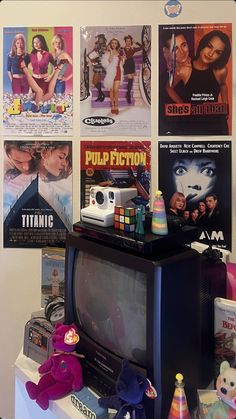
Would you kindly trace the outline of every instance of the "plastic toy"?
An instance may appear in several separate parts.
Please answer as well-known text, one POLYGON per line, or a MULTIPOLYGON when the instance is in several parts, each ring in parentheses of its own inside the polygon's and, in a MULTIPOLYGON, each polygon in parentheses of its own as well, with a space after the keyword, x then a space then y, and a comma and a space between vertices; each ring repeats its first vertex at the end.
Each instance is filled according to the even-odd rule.
POLYGON ((142 235, 146 232, 144 231, 143 218, 143 214, 145 214, 145 208, 146 207, 142 206, 138 208, 137 207, 136 213, 136 217, 137 221, 135 231, 135 233, 142 235))
POLYGON ((57 400, 67 395, 73 390, 78 391, 83 387, 82 370, 78 357, 84 357, 74 352, 73 352, 79 339, 75 325, 64 325, 60 322, 58 322, 54 330, 52 337, 52 344, 55 352, 38 368, 39 373, 43 374, 38 383, 36 384, 30 381, 26 382, 26 389, 30 398, 33 400, 44 410, 48 409, 50 400, 57 400))
POLYGON ((134 369, 130 366, 128 360, 123 360, 122 369, 118 378, 116 385, 116 395, 105 397, 98 399, 99 405, 105 408, 111 408, 117 410, 117 412, 113 419, 133 418, 138 419, 146 419, 145 410, 142 402, 145 394, 151 398, 156 398, 156 392, 149 380, 141 375, 134 369))
POLYGON ((166 216, 165 206, 162 194, 162 192, 158 190, 156 193, 154 200, 153 206, 153 210, 152 221, 151 230, 153 234, 163 235, 167 235, 168 233, 167 221, 166 216))
POLYGON ((184 388, 183 376, 181 373, 177 373, 175 379, 176 377, 175 388, 176 386, 174 393, 168 417, 168 419, 190 419, 190 415, 188 407, 185 393, 184 388))
POLYGON ((125 207, 121 206, 115 206, 114 211, 114 228, 120 230, 121 230, 127 233, 132 232, 134 232, 135 228, 136 220, 136 209, 134 208, 125 207))
POLYGON ((235 419, 236 415, 236 369, 230 367, 229 361, 223 361, 220 366, 220 373, 217 379, 216 384, 217 395, 220 401, 215 402, 210 408, 206 417, 208 419, 235 419))

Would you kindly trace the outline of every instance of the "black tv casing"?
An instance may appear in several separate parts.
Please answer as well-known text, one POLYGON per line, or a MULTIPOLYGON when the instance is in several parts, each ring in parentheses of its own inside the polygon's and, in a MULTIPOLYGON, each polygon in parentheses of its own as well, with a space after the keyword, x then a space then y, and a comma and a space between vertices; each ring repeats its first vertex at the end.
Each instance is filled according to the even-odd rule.
MULTIPOLYGON (((111 352, 90 338, 80 326, 76 316, 73 289, 75 255, 81 250, 102 259, 133 269, 147 273, 147 317, 146 331, 147 365, 143 366, 129 362, 151 380, 157 391, 157 398, 153 401, 145 397, 145 408, 148 419, 167 418, 174 390, 175 376, 180 371, 185 377, 185 390, 190 410, 197 406, 197 388, 203 388, 211 382, 213 367, 213 353, 208 353, 208 359, 209 371, 201 371, 202 346, 201 337, 201 329, 206 317, 209 325, 209 313, 204 304, 208 304, 209 298, 202 298, 201 257, 197 251, 181 246, 168 252, 166 250, 156 255, 146 255, 135 252, 130 249, 122 248, 79 233, 74 232, 68 234, 66 242, 66 262, 65 273, 66 277, 65 292, 65 320, 66 324, 76 323, 79 329, 80 340, 78 346, 79 352, 84 354, 85 358, 82 362, 84 382, 102 396, 115 393, 115 384, 121 369, 122 358, 111 352)), ((213 330, 209 330, 209 340, 213 338, 213 330)), ((208 338, 205 331, 204 339, 208 338)))

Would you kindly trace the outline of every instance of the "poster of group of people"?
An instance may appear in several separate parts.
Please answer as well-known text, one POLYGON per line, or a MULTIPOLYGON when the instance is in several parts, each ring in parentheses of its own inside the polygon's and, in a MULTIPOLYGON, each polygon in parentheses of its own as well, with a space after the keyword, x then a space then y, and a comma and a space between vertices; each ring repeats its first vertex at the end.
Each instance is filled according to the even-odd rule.
POLYGON ((232 33, 232 23, 193 24, 159 25, 159 135, 231 135, 232 131, 232 55, 231 51, 232 33))
POLYGON ((81 69, 80 80, 80 120, 81 135, 88 136, 120 135, 141 136, 150 136, 151 128, 151 26, 115 26, 81 27, 80 54, 81 69))
POLYGON ((22 141, 4 140, 4 176, 3 199, 4 241, 4 247, 36 247, 55 246, 64 247, 67 230, 72 230, 72 141, 62 141, 50 140, 45 141, 41 140, 22 141))
POLYGON ((171 216, 176 216, 184 218, 186 224, 199 227, 199 236, 198 241, 210 245, 216 245, 221 248, 231 250, 231 141, 210 141, 171 141, 159 142, 158 160, 159 176, 159 188, 163 191, 166 206, 167 214, 171 216))
POLYGON ((8 27, 3 29, 3 120, 4 134, 8 136, 16 135, 25 136, 53 136, 64 137, 72 134, 72 113, 73 109, 72 98, 72 68, 72 27, 8 27))
MULTIPOLYGON (((151 163, 151 141, 136 141, 118 141, 114 143, 114 141, 81 141, 81 208, 88 207, 90 203, 90 188, 93 186, 98 186, 102 189, 104 187, 133 188, 137 188, 137 195, 132 200, 134 204, 138 206, 142 205, 149 209, 150 199, 151 163)), ((93 211, 96 215, 96 204, 93 211)))

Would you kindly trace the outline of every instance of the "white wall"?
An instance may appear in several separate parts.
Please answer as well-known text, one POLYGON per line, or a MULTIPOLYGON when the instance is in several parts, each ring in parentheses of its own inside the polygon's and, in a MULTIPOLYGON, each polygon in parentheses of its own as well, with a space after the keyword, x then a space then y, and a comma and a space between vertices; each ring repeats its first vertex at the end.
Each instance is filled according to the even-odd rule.
MULTIPOLYGON (((164 13, 164 6, 167 1, 128 1, 23 1, 3 0, 0 4, 1 29, 0 34, 0 60, 2 60, 2 28, 14 26, 74 26, 74 122, 73 150, 74 158, 74 174, 73 187, 74 205, 73 222, 77 221, 79 217, 79 59, 79 27, 89 25, 133 25, 152 24, 152 171, 152 191, 154 192, 157 186, 157 119, 156 115, 157 91, 157 46, 156 37, 158 24, 224 22, 236 22, 236 4, 233 0, 211 1, 198 1, 182 0, 183 11, 179 17, 174 19, 168 18, 164 13)), ((0 418, 5 419, 14 419, 14 371, 12 366, 22 345, 23 339, 24 325, 32 311, 39 309, 40 305, 40 287, 41 251, 36 249, 3 249, 2 240, 2 214, 0 220, 1 235, 0 250, 0 350, 0 418)), ((235 176, 236 171, 234 163, 233 182, 233 208, 235 208, 236 200, 235 189, 236 185, 235 176)), ((2 158, 0 158, 0 193, 2 197, 2 158)), ((233 68, 235 74, 236 41, 233 45, 233 68)), ((232 260, 236 263, 236 242, 234 238, 232 260)), ((235 114, 236 81, 235 79, 233 84, 234 94, 234 114, 235 114)), ((0 109, 2 109, 2 83, 0 83, 0 109)), ((236 119, 234 115, 233 121, 233 133, 236 133, 236 119)), ((233 162, 235 162, 236 150, 233 143, 233 162)), ((1 148, 3 140, 1 123, 0 128, 1 148)), ((2 80, 3 69, 0 65, 0 80, 2 80)), ((233 232, 235 238, 236 224, 234 221, 233 232)), ((233 25, 233 39, 235 39, 235 29, 233 25)))

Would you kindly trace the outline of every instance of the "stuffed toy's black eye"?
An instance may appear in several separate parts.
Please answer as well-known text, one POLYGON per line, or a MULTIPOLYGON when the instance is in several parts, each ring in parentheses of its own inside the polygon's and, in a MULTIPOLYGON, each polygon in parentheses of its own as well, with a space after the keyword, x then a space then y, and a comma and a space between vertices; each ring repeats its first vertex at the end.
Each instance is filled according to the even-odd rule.
POLYGON ((234 387, 234 382, 230 382, 230 386, 233 387, 234 387))

